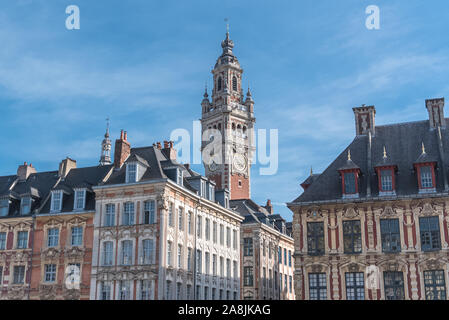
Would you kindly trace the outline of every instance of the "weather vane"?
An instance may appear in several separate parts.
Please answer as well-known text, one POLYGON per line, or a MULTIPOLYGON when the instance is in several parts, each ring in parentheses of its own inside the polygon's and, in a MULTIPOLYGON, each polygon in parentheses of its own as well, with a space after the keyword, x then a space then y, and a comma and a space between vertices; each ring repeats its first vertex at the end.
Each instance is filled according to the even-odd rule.
POLYGON ((229 19, 227 18, 224 19, 224 20, 226 23, 226 30, 228 34, 229 32, 229 22, 228 24, 229 19))

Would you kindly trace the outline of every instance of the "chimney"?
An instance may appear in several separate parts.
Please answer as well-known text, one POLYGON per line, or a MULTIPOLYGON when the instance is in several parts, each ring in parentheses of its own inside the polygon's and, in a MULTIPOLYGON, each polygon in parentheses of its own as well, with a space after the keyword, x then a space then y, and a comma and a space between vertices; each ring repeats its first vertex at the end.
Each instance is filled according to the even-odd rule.
POLYGON ((59 166, 58 176, 62 178, 63 179, 67 176, 71 169, 73 169, 77 168, 76 161, 67 157, 66 159, 62 160, 59 166))
POLYGON ((131 147, 130 144, 127 140, 127 132, 123 130, 121 130, 120 139, 117 139, 115 143, 114 161, 114 165, 115 169, 119 169, 121 168, 123 164, 129 156, 131 151, 131 147))
POLYGON ((265 207, 270 214, 273 214, 273 207, 271 203, 271 201, 272 200, 268 199, 266 204, 265 207))
POLYGON ((437 99, 428 99, 425 101, 429 116, 429 121, 430 127, 431 129, 440 127, 445 128, 446 124, 446 122, 444 116, 444 98, 439 98, 437 99))
POLYGON ((164 149, 162 150, 165 155, 171 160, 176 160, 177 154, 176 150, 173 147, 173 141, 164 141, 164 149))
POLYGON ((162 143, 158 142, 155 144, 157 145, 157 149, 161 150, 162 149, 161 144, 162 143))
POLYGON ((374 106, 367 106, 363 105, 360 107, 353 108, 355 118, 356 136, 363 135, 367 135, 369 131, 373 137, 375 134, 375 116, 376 112, 374 106))
POLYGON ((17 175, 20 181, 26 181, 30 174, 35 173, 37 172, 35 168, 31 165, 33 164, 28 165, 27 162, 24 162, 24 164, 19 166, 17 171, 17 175))

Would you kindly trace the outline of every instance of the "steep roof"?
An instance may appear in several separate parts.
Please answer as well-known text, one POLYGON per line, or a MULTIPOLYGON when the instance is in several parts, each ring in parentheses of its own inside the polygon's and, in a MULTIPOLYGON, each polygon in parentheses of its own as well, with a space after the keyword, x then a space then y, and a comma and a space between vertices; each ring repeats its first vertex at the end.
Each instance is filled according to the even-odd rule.
MULTIPOLYGON (((418 194, 418 187, 414 164, 423 161, 433 161, 437 162, 436 179, 436 192, 444 192, 444 182, 443 169, 448 167, 448 158, 443 164, 439 149, 439 134, 437 129, 430 129, 429 120, 419 121, 379 126, 375 127, 375 134, 371 139, 371 167, 368 168, 369 137, 365 135, 356 136, 350 144, 302 194, 292 202, 292 204, 319 201, 333 201, 342 199, 341 178, 338 170, 346 167, 348 159, 347 150, 351 150, 351 159, 360 169, 361 173, 359 181, 359 195, 361 199, 367 196, 367 187, 369 182, 372 197, 377 197, 379 194, 377 176, 375 175, 374 166, 384 163, 384 145, 388 156, 388 165, 397 165, 396 180, 396 196, 406 196, 418 194), (422 153, 422 144, 424 144, 426 153, 424 159, 422 153)), ((441 128, 441 136, 444 153, 449 151, 449 128, 441 128)))

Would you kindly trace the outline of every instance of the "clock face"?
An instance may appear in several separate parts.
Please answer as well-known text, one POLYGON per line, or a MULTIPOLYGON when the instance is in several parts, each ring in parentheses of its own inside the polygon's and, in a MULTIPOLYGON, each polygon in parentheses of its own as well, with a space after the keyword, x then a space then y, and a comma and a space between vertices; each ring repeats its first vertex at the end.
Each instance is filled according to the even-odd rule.
POLYGON ((212 162, 209 166, 209 171, 213 172, 217 170, 218 166, 213 160, 212 162))
POLYGON ((241 171, 241 172, 245 170, 246 168, 246 158, 242 154, 236 153, 233 158, 233 161, 234 167, 237 171, 241 171))

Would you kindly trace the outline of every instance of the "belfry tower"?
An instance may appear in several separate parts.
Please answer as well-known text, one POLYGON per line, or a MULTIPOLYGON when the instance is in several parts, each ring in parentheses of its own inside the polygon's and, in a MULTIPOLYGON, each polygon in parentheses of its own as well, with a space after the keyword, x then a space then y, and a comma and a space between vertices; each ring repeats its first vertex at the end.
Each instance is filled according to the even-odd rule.
MULTIPOLYGON (((234 43, 229 36, 229 31, 227 31, 225 40, 221 42, 222 50, 212 71, 213 76, 212 101, 210 100, 206 89, 202 103, 202 132, 208 129, 216 129, 221 133, 222 139, 221 157, 222 161, 218 164, 214 162, 205 166, 205 175, 215 182, 218 189, 225 188, 230 189, 230 199, 250 199, 250 172, 252 156, 254 151, 253 142, 253 130, 255 121, 254 114, 254 105, 249 88, 245 100, 242 85, 242 76, 243 70, 233 52, 234 43)), ((203 142, 202 146, 203 151, 208 142, 203 142)))
POLYGON ((106 132, 104 136, 104 140, 102 142, 101 148, 101 152, 100 165, 109 165, 112 163, 111 160, 111 149, 112 145, 109 134, 109 119, 107 119, 107 125, 106 132))

